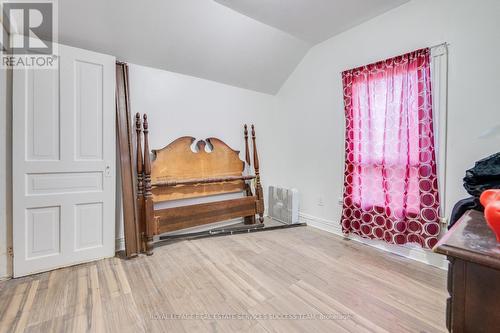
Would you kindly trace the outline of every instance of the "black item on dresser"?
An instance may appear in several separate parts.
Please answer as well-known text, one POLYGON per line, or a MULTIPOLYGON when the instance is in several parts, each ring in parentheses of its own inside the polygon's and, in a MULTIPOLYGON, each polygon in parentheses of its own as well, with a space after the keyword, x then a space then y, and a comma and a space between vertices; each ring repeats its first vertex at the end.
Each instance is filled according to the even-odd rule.
POLYGON ((470 195, 478 198, 484 190, 491 189, 500 189, 500 153, 496 153, 476 162, 474 167, 466 171, 466 175, 463 180, 465 188, 470 195))
POLYGON ((483 212, 485 208, 479 203, 479 198, 483 191, 490 189, 500 189, 500 153, 496 153, 480 160, 476 162, 473 168, 467 170, 464 178, 463 179, 463 185, 466 190, 472 197, 461 200, 455 204, 450 219, 448 229, 450 229, 463 214, 467 210, 472 209, 483 212))
POLYGON ((484 207, 480 204, 479 198, 473 197, 468 197, 470 198, 463 199, 457 202, 453 208, 450 218, 448 229, 450 229, 462 216, 466 211, 470 210, 474 210, 482 212, 484 211, 484 207))

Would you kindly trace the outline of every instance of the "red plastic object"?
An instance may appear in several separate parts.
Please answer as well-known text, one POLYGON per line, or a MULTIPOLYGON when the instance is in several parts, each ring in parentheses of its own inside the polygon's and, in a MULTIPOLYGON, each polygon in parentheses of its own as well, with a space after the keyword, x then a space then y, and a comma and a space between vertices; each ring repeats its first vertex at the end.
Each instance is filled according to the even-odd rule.
POLYGON ((494 232, 496 236, 498 242, 500 242, 500 190, 487 190, 482 193, 480 200, 481 204, 485 207, 484 215, 487 222, 489 226, 494 232))

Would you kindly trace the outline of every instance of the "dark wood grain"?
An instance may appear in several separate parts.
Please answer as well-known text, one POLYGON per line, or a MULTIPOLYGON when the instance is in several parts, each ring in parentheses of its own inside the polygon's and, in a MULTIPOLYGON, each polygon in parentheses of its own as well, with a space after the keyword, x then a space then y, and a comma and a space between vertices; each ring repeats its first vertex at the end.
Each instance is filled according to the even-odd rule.
POLYGON ((143 181, 144 173, 143 150, 141 141, 142 131, 142 124, 141 117, 140 113, 136 113, 136 162, 137 184, 136 208, 138 219, 138 224, 140 239, 140 247, 142 253, 146 251, 145 237, 146 231, 146 222, 144 216, 144 186, 143 181))
POLYGON ((207 224, 220 221, 228 220, 236 218, 255 215, 255 197, 245 197, 236 199, 186 206, 171 208, 160 210, 156 210, 155 213, 159 220, 159 234, 163 233, 207 224))
POLYGON ((500 245, 496 241, 496 237, 487 225, 482 213, 475 211, 468 211, 447 233, 438 243, 434 249, 435 252, 447 255, 450 261, 450 267, 448 273, 448 290, 450 297, 447 302, 447 327, 452 332, 499 332, 500 328, 500 245))
POLYGON ((248 140, 248 127, 246 123, 244 126, 244 131, 245 149, 245 162, 246 162, 248 167, 252 166, 251 165, 250 153, 249 149, 248 140))
POLYGON ((468 212, 460 219, 460 223, 456 223, 452 228, 438 243, 435 247, 435 252, 449 256, 475 262, 500 270, 500 243, 497 242, 494 234, 485 221, 483 213, 472 210, 468 212))
POLYGON ((249 175, 251 176, 232 176, 208 178, 199 178, 179 180, 163 181, 159 181, 152 184, 153 187, 173 187, 181 185, 188 185, 203 184, 218 183, 250 180, 255 179, 255 176, 249 175))
POLYGON ((257 206, 257 213, 259 216, 259 220, 262 224, 264 220, 264 206, 263 191, 261 183, 260 174, 260 163, 257 150, 256 137, 255 127, 252 123, 251 127, 252 131, 253 154, 254 162, 254 166, 256 178, 256 183, 255 187, 257 200, 256 204, 257 206))
POLYGON ((153 236, 158 234, 158 229, 157 220, 154 215, 154 207, 152 190, 151 173, 151 163, 149 155, 150 148, 149 147, 149 128, 147 116, 148 115, 144 114, 143 119, 144 147, 144 212, 144 216, 146 223, 146 233, 145 237, 146 247, 146 255, 153 255, 153 236))
POLYGON ((116 105, 117 127, 117 138, 120 157, 121 183, 125 246, 125 253, 127 257, 136 257, 140 251, 139 228, 137 219, 138 219, 135 202, 136 198, 135 189, 135 183, 133 167, 133 152, 132 137, 133 125, 131 124, 128 73, 128 64, 116 62, 116 105))
POLYGON ((244 170, 244 162, 239 159, 239 151, 233 149, 219 139, 211 138, 196 142, 197 151, 193 152, 191 147, 195 140, 193 137, 182 137, 175 140, 162 149, 154 150, 154 159, 151 165, 151 176, 153 183, 158 184, 179 183, 199 179, 197 183, 185 184, 181 187, 172 188, 166 187, 157 187, 153 189, 153 200, 157 202, 193 198, 221 194, 239 192, 244 190, 244 181, 240 179, 231 181, 222 181, 218 184, 209 184, 206 180, 215 178, 236 177, 241 177, 244 170), (211 146, 212 150, 208 153, 205 148, 207 143, 211 146))
MULTIPOLYGON (((248 131, 248 127, 246 123, 244 126, 245 154, 245 160, 247 172, 249 172, 251 168, 251 162, 249 146, 248 141, 249 134, 248 131)), ((246 216, 244 220, 245 224, 250 225, 252 225, 256 223, 256 222, 255 214, 250 216, 246 216)), ((246 195, 249 197, 253 196, 252 186, 251 188, 250 182, 246 182, 245 187, 246 195)))

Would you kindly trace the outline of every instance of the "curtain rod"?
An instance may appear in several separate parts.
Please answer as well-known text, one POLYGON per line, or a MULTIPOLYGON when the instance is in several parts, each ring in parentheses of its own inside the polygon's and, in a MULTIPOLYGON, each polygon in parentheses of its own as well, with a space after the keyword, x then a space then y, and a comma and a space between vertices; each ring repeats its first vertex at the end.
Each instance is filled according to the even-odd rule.
MULTIPOLYGON (((433 49, 443 46, 448 47, 450 44, 448 42, 444 42, 439 44, 438 44, 428 47, 429 49, 433 49)), ((351 70, 349 69, 345 70, 344 70, 339 73, 341 74, 346 71, 351 70)), ((352 67, 355 68, 361 67, 364 65, 360 65, 362 66, 352 67)))
POLYGON ((446 46, 446 47, 450 45, 448 42, 445 42, 438 44, 428 47, 431 49, 437 48, 442 46, 446 46))

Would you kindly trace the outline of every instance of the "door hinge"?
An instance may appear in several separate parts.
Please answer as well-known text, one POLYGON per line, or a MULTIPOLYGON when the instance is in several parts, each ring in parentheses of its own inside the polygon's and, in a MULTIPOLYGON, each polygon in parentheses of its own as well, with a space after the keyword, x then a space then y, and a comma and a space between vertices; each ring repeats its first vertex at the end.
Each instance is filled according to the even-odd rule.
POLYGON ((9 248, 8 246, 7 253, 10 257, 11 257, 15 256, 14 255, 13 247, 11 245, 9 248))

